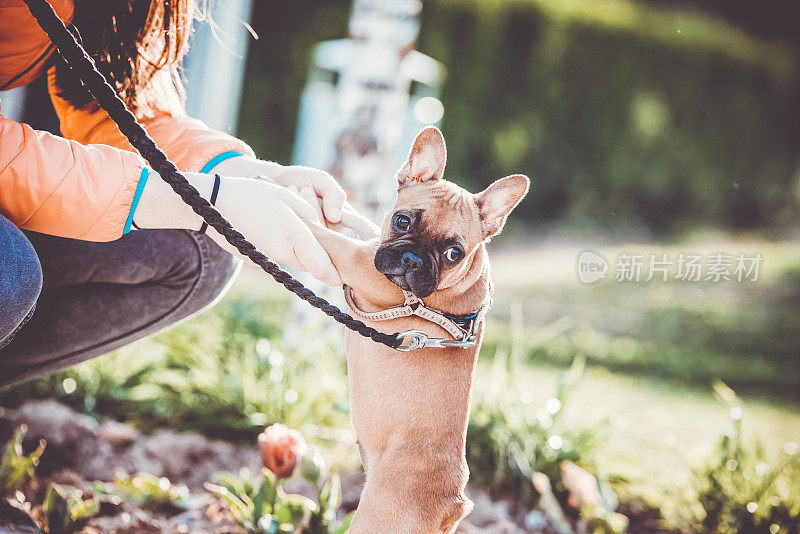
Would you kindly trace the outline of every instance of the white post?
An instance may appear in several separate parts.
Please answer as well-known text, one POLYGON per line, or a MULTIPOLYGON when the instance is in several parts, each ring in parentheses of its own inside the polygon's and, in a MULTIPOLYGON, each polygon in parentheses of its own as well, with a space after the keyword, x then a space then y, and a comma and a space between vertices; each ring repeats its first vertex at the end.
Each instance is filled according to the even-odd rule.
MULTIPOLYGON (((309 81, 303 93, 294 162, 328 169, 347 191, 349 200, 362 213, 379 223, 393 202, 395 193, 394 174, 407 152, 410 141, 422 125, 438 122, 441 117, 441 104, 435 96, 444 78, 444 66, 413 49, 418 34, 421 0, 354 0, 348 39, 321 43, 316 47, 309 81), (428 88, 411 95, 411 80, 428 88), (429 111, 433 102, 434 113, 429 111)), ((290 309, 284 336, 288 342, 298 342, 303 339, 302 331, 320 319, 305 303, 295 301, 290 309)), ((300 279, 321 296, 344 305, 340 289, 334 291, 306 276, 300 279)))
POLYGON ((184 61, 184 75, 186 79, 187 95, 187 112, 190 116, 202 120, 212 128, 230 133, 235 133, 237 124, 247 52, 248 42, 251 37, 245 24, 249 22, 251 16, 252 0, 227 0, 223 2, 210 2, 211 21, 200 21, 197 25, 189 53, 184 61))
POLYGON ((411 78, 402 68, 403 61, 413 49, 419 30, 419 16, 422 4, 420 0, 354 0, 350 26, 350 45, 348 62, 342 72, 337 89, 337 112, 334 119, 334 157, 330 164, 330 171, 342 184, 348 193, 351 202, 368 215, 378 219, 382 214, 382 205, 392 201, 393 189, 392 178, 396 169, 391 169, 395 149, 401 138, 409 97, 411 78))

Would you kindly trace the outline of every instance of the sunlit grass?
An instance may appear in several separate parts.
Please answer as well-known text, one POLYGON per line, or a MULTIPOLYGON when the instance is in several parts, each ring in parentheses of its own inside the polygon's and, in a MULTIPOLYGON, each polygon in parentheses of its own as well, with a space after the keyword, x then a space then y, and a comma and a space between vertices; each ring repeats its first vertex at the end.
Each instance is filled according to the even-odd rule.
MULTIPOLYGON (((603 472, 620 475, 631 480, 636 494, 661 496, 676 488, 685 487, 691 476, 690 468, 710 454, 718 437, 730 427, 730 409, 713 397, 711 384, 701 388, 672 384, 653 379, 616 375, 600 367, 589 368, 565 406, 561 424, 570 428, 596 428, 599 445, 593 449, 596 461, 603 472)), ((745 413, 747 430, 764 438, 771 454, 781 452, 787 442, 800 442, 800 410, 748 398, 745 413)), ((534 406, 541 405, 555 393, 556 379, 560 370, 540 367, 528 367, 515 370, 517 389, 534 406)), ((486 370, 478 373, 478 383, 486 374, 486 370)))
POLYGON ((521 336, 525 341, 523 350, 531 363, 565 366, 577 355, 585 356, 591 365, 602 365, 612 370, 664 380, 704 385, 719 377, 735 386, 766 395, 776 400, 797 402, 800 371, 797 349, 800 344, 800 318, 797 314, 799 248, 797 244, 715 239, 667 245, 642 243, 591 247, 610 262, 607 278, 590 285, 578 281, 576 264, 579 253, 587 248, 584 244, 547 244, 500 248, 493 255, 493 269, 496 286, 496 300, 485 344, 489 353, 511 335, 521 336), (614 281, 615 257, 622 252, 633 254, 669 254, 673 259, 682 252, 706 255, 719 252, 752 254, 759 253, 764 257, 757 282, 686 282, 673 279, 635 282, 614 281), (511 328, 509 320, 515 307, 523 317, 511 328))

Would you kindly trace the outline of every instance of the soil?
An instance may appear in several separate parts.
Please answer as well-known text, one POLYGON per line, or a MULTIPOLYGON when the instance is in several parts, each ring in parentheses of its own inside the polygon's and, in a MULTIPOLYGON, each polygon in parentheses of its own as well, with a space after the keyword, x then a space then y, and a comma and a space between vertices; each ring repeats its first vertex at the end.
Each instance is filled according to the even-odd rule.
MULTIPOLYGON (((262 466, 257 447, 246 447, 208 438, 196 433, 158 429, 146 434, 128 425, 114 421, 100 422, 52 400, 26 402, 9 418, 0 420, 0 443, 5 442, 15 427, 27 424, 26 450, 31 449, 42 439, 46 440, 47 447, 37 470, 38 480, 24 489, 27 500, 35 506, 42 503, 45 490, 50 482, 72 485, 91 495, 90 481, 111 481, 118 470, 130 474, 145 472, 168 479, 174 484, 185 484, 193 495, 204 503, 195 509, 187 511, 173 510, 157 512, 142 509, 126 502, 116 505, 104 503, 99 514, 91 520, 82 532, 92 534, 183 533, 236 534, 241 532, 221 502, 213 500, 203 486, 218 471, 238 472, 244 466, 255 472, 262 466)), ((494 534, 542 533, 550 532, 545 528, 527 529, 523 527, 525 518, 513 516, 510 502, 492 500, 483 490, 468 486, 467 493, 474 503, 474 510, 462 523, 457 532, 463 534, 481 533, 494 534)), ((362 471, 341 473, 343 495, 340 513, 345 514, 357 506, 364 479, 362 471)), ((286 491, 311 495, 311 484, 295 477, 284 484, 286 491)), ((22 520, 9 518, 14 512, 0 509, 0 532, 24 532, 3 527, 3 521, 20 525, 22 520)), ((544 527, 544 516, 534 513, 527 516, 528 525, 544 527)))

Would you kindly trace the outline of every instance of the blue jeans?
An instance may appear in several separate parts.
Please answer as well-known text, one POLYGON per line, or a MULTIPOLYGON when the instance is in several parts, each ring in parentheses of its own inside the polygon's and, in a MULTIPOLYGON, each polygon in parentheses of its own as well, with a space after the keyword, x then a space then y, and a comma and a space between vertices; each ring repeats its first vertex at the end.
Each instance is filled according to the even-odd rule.
POLYGON ((137 230, 114 242, 97 243, 61 238, 20 230, 0 215, 0 386, 6 385, 58 370, 101 355, 172 325, 210 306, 223 295, 238 273, 241 262, 220 248, 208 237, 191 231, 177 230, 137 230))

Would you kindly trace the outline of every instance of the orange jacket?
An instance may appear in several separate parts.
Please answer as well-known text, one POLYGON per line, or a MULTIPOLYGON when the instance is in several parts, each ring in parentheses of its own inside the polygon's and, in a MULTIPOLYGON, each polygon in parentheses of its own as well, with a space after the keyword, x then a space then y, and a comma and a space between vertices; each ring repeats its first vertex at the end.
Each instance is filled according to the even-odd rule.
MULTIPOLYGON (((0 213, 21 228, 48 234, 91 241, 111 241, 128 231, 140 192, 148 173, 145 162, 131 147, 105 112, 95 102, 79 109, 58 97, 52 68, 48 75, 48 85, 64 138, 39 131, 0 116, 0 213)), ((148 132, 180 170, 208 172, 218 162, 235 155, 254 157, 252 150, 243 142, 227 134, 209 129, 206 125, 179 112, 162 111, 149 118, 140 118, 148 132)), ((0 88, 7 89, 24 85, 41 75, 52 49, 49 41, 21 0, 0 0, 0 88)), ((72 21, 73 0, 49 0, 63 21, 72 21)))

